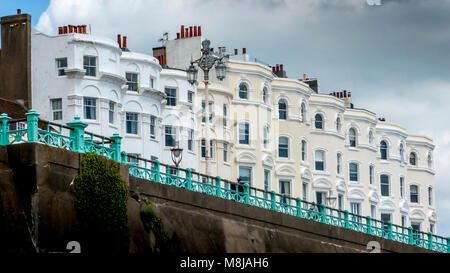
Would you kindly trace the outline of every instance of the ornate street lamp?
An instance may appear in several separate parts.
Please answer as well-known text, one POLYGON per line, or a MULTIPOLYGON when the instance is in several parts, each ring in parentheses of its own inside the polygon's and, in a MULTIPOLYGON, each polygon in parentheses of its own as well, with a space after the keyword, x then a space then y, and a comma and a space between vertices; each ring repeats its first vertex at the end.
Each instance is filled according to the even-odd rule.
MULTIPOLYGON (((205 86, 205 99, 206 105, 208 105, 209 95, 208 93, 209 91, 208 87, 209 83, 209 73, 211 69, 215 66, 216 74, 218 80, 223 81, 226 77, 226 69, 225 60, 229 58, 229 55, 224 55, 220 50, 218 54, 214 53, 212 48, 210 48, 210 41, 205 39, 202 43, 201 56, 199 59, 191 61, 189 68, 187 70, 187 74, 188 82, 192 85, 197 84, 198 70, 195 66, 195 64, 202 70, 204 75, 203 82, 205 86)), ((206 131, 205 140, 205 146, 206 151, 205 158, 205 164, 206 174, 208 175, 208 169, 209 160, 210 156, 208 154, 210 150, 209 145, 210 145, 209 136, 209 121, 206 121, 205 127, 206 131)), ((209 117, 209 107, 207 106, 205 110, 206 117, 209 117)))
POLYGON ((183 150, 181 147, 180 149, 179 146, 176 148, 171 148, 171 152, 172 160, 176 168, 177 170, 178 168, 178 167, 181 162, 183 153, 182 154, 183 150))
POLYGON ((326 202, 328 207, 334 208, 336 204, 337 197, 333 195, 333 191, 331 190, 330 189, 328 197, 326 198, 326 202))
POLYGON ((225 79, 226 75, 226 66, 223 60, 229 58, 229 55, 223 55, 221 51, 217 56, 210 47, 210 40, 206 40, 202 42, 201 56, 198 60, 192 61, 187 71, 188 79, 189 83, 193 85, 197 82, 197 77, 198 69, 195 68, 194 64, 197 64, 199 68, 203 69, 204 75, 204 82, 209 82, 209 71, 216 65, 215 69, 216 69, 217 78, 221 81, 225 79))

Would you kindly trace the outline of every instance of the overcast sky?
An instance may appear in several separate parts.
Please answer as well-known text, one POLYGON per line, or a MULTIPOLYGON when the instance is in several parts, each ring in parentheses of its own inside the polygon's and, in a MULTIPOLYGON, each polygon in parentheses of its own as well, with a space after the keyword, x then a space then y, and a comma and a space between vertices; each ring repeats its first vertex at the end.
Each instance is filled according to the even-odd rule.
POLYGON ((303 73, 319 78, 321 92, 326 93, 345 89, 351 91, 356 107, 366 108, 385 118, 406 128, 410 133, 430 136, 435 140, 436 189, 438 213, 438 234, 450 237, 450 108, 447 104, 450 100, 450 0, 224 0, 52 0, 47 8, 49 1, 33 1, 34 21, 39 19, 36 27, 45 33, 56 34, 58 26, 72 24, 91 24, 92 33, 113 38, 120 33, 128 36, 128 47, 132 50, 151 54, 152 47, 159 46, 158 39, 168 30, 170 39, 174 38, 181 25, 202 25, 203 37, 211 40, 214 47, 226 46, 229 51, 246 47, 249 55, 272 65, 283 63, 289 78, 299 78, 303 73))

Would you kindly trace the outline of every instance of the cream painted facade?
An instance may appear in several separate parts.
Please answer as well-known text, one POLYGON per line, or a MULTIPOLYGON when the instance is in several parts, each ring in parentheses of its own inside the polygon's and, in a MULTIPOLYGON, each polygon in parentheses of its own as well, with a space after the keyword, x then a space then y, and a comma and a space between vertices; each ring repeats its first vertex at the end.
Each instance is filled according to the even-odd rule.
MULTIPOLYGON (((210 136, 214 142, 214 159, 210 160, 208 168, 213 170, 212 174, 235 182, 239 177, 246 182, 245 173, 250 172, 250 184, 254 187, 285 194, 313 202, 325 202, 325 198, 331 195, 338 197, 335 207, 381 220, 389 220, 398 225, 413 226, 423 231, 436 233, 436 223, 437 219, 434 197, 434 176, 433 155, 434 145, 432 140, 424 136, 411 135, 400 126, 376 119, 376 114, 364 109, 357 109, 350 107, 350 102, 330 95, 316 93, 303 81, 277 77, 269 67, 248 60, 248 56, 232 56, 227 64, 228 70, 227 79, 221 83, 216 81, 210 89, 210 100, 214 102, 210 136), (233 124, 232 128, 224 128, 222 124, 223 104, 229 105, 227 125, 233 124), (324 155, 323 170, 316 169, 317 152, 324 155), (286 102, 286 119, 280 119, 279 102, 286 102), (223 143, 229 143, 228 162, 223 162, 223 143), (321 130, 316 128, 316 114, 322 115, 323 123, 321 130), (241 143, 240 138, 246 143, 245 130, 239 129, 242 124, 248 124, 248 144, 241 143), (240 84, 245 84, 247 91, 247 98, 240 98, 240 84), (386 160, 381 157, 381 142, 386 143, 386 160), (409 158, 412 151, 417 156, 416 165, 411 165, 409 158), (350 129, 355 133, 355 145, 350 145, 350 129), (284 152, 280 155, 279 144, 283 145, 287 139, 287 157, 285 146, 281 146, 284 152), (350 179, 350 164, 353 169, 350 179), (263 133, 266 128, 268 134, 263 133), (416 185, 418 191, 415 195, 416 185), (302 103, 304 110, 302 115, 302 103)), ((201 83, 198 87, 198 100, 204 100, 204 87, 201 83)), ((205 160, 200 157, 199 170, 205 171, 205 160)), ((205 136, 204 123, 198 140, 205 136)))

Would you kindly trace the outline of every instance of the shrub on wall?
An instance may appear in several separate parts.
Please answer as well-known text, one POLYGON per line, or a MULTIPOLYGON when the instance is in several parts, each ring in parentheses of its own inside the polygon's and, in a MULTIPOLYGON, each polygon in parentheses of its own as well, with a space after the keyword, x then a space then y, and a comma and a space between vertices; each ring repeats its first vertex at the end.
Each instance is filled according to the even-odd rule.
POLYGON ((155 252, 160 253, 173 253, 179 251, 179 239, 176 233, 173 234, 172 239, 164 229, 163 221, 157 214, 153 207, 152 203, 145 199, 145 207, 141 211, 141 219, 144 225, 145 230, 148 232, 152 231, 155 237, 155 252))
POLYGON ((127 253, 129 250, 129 235, 127 210, 129 189, 123 180, 120 174, 120 165, 116 162, 108 162, 106 158, 92 153, 88 153, 83 156, 81 166, 81 174, 76 177, 74 183, 75 207, 82 233, 81 246, 82 252, 109 253, 127 253))

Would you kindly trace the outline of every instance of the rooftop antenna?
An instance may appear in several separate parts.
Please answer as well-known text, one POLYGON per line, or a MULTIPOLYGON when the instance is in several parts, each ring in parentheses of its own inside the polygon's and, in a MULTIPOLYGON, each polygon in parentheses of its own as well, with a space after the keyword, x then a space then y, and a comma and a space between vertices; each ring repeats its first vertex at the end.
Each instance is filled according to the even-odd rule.
POLYGON ((163 48, 168 40, 168 34, 169 34, 168 32, 164 32, 163 35, 164 36, 157 41, 160 42, 162 45, 163 48))

